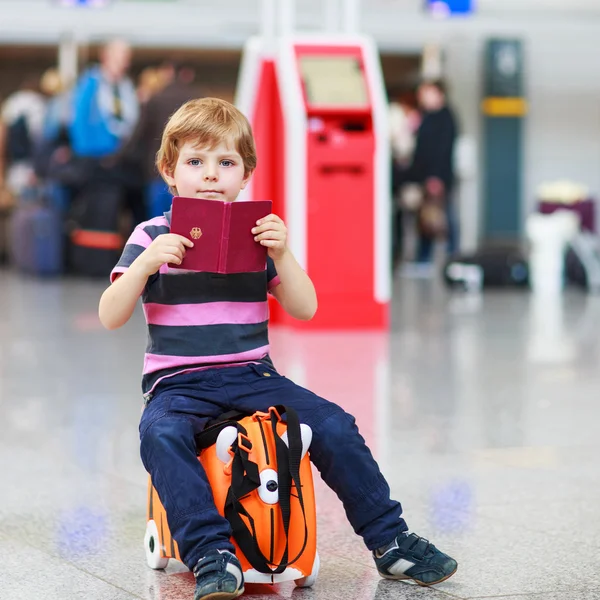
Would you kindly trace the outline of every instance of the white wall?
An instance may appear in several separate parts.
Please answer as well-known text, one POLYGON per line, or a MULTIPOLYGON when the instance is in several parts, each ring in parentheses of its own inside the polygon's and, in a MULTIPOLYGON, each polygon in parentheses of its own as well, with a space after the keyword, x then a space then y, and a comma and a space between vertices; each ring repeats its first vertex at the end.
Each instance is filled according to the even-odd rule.
POLYGON ((76 8, 64 8, 53 4, 53 0, 0 0, 0 41, 14 41, 55 42, 64 33, 74 34, 81 41, 92 41, 112 36, 125 36, 137 45, 208 46, 239 46, 245 38, 258 30, 258 14, 259 0, 233 0, 221 3, 210 0, 192 0, 152 1, 113 0, 113 4, 106 9, 76 8))
MULTIPOLYGON (((229 0, 223 3, 212 0, 112 0, 111 7, 103 9, 63 8, 56 6, 58 0, 0 0, 0 42, 23 41, 48 42, 57 40, 62 32, 76 33, 81 39, 100 38, 112 35, 127 35, 135 44, 150 44, 239 46, 248 36, 258 32, 261 0, 229 0)), ((398 35, 399 28, 431 32, 433 36, 445 30, 455 31, 465 29, 470 32, 488 29, 493 26, 508 27, 520 24, 534 29, 540 27, 560 28, 565 23, 579 21, 585 25, 593 21, 600 26, 600 2, 596 0, 474 0, 477 6, 477 15, 467 20, 461 19, 451 25, 435 23, 422 13, 423 0, 362 0, 362 25, 367 32, 374 32, 398 43, 403 42, 398 35)), ((327 0, 295 0, 297 8, 297 22, 300 29, 319 28, 323 22, 327 0)))
MULTIPOLYGON (((594 193, 600 196, 600 33, 600 0, 478 0, 478 16, 437 23, 423 14, 421 0, 364 0, 361 24, 365 32, 373 35, 383 50, 419 50, 427 43, 440 43, 445 49, 447 73, 453 101, 464 132, 478 140, 481 130, 479 107, 482 84, 482 57, 485 39, 492 36, 520 37, 526 42, 527 92, 531 102, 531 111, 526 123, 525 210, 529 210, 535 198, 535 189, 540 182, 568 176, 589 185, 594 193)), ((53 7, 50 0, 0 0, 0 43, 23 42, 55 42, 65 32, 73 33, 83 41, 101 39, 113 35, 124 35, 138 45, 240 47, 249 35, 259 32, 260 0, 231 0, 221 3, 211 0, 179 0, 145 3, 140 0, 116 0, 110 10, 69 10, 53 7)), ((463 185, 461 201, 466 214, 466 232, 469 245, 475 244, 475 225, 479 218, 480 188, 478 181, 470 180, 463 185)), ((299 29, 317 28, 322 22, 324 0, 297 0, 299 29)))
POLYGON ((527 188, 532 195, 536 185, 545 180, 566 177, 589 185, 596 196, 600 196, 600 60, 600 37, 595 29, 583 30, 575 31, 568 30, 553 36, 538 36, 529 40, 528 48, 529 58, 529 93, 531 100, 531 110, 527 130, 527 188))

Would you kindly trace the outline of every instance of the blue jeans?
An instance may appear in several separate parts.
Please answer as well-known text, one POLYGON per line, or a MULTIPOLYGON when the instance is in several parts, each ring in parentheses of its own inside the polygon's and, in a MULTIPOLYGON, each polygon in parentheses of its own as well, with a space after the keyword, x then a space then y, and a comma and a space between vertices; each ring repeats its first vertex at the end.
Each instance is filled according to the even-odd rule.
POLYGON ((295 384, 265 365, 248 365, 237 367, 215 368, 173 377, 157 389, 143 412, 140 424, 141 457, 165 508, 170 531, 177 542, 182 560, 191 569, 210 549, 234 549, 230 541, 231 529, 228 521, 218 514, 207 477, 197 457, 194 435, 202 430, 208 420, 230 410, 246 412, 267 411, 270 406, 281 404, 294 408, 301 422, 308 424, 314 432, 309 455, 325 482, 335 491, 342 502, 347 516, 356 533, 362 536, 367 547, 373 550, 391 542, 398 533, 407 529, 400 503, 391 500, 389 487, 355 423, 355 419, 336 405, 295 384))

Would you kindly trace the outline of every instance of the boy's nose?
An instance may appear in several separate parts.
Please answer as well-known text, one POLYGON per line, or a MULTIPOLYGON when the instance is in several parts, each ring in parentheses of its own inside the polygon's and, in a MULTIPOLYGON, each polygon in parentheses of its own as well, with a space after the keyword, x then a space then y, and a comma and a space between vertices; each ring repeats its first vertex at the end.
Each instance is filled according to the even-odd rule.
POLYGON ((204 177, 205 181, 215 181, 217 180, 217 176, 216 172, 208 171, 206 171, 204 177))

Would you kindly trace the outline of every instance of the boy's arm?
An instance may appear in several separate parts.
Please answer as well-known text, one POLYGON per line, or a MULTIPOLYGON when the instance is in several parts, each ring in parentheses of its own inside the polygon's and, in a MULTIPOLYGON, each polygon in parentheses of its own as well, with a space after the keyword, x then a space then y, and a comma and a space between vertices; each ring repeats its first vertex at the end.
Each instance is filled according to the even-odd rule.
MULTIPOLYGON (((289 315, 300 320, 308 320, 312 319, 317 309, 317 298, 314 286, 310 278, 301 267, 287 246, 287 229, 284 223, 277 215, 272 214, 256 222, 257 226, 252 229, 255 241, 268 248, 269 256, 273 262, 279 282, 270 291, 289 315)), ((277 280, 272 279, 271 285, 277 280)))
POLYGON ((185 237, 174 234, 163 234, 158 236, 152 241, 144 231, 136 228, 124 250, 123 256, 112 274, 113 282, 109 288, 102 295, 99 306, 99 317, 103 326, 110 330, 119 328, 129 321, 134 311, 137 301, 144 289, 149 277, 155 273, 166 263, 181 264, 187 247, 193 247, 193 243, 185 237))
POLYGON ((309 276, 301 267, 290 250, 286 249, 285 253, 280 258, 274 259, 274 263, 280 283, 270 291, 287 313, 294 318, 302 320, 311 320, 315 315, 317 308, 317 297, 315 288, 309 276))
POLYGON ((137 260, 122 274, 117 274, 114 282, 106 289, 101 298, 99 306, 99 317, 102 324, 105 328, 111 330, 119 328, 128 322, 134 312, 138 299, 141 295, 149 277, 144 270, 141 262, 137 260))

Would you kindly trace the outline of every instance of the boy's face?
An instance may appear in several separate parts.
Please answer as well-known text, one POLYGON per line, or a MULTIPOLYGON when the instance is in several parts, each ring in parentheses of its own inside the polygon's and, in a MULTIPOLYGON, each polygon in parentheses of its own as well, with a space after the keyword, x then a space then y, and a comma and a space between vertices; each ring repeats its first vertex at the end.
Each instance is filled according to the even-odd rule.
POLYGON ((198 147, 192 142, 184 142, 180 150, 179 156, 173 173, 163 172, 164 177, 169 185, 177 189, 178 196, 233 202, 246 186, 251 177, 251 173, 246 175, 242 158, 232 145, 223 142, 211 149, 198 147))

